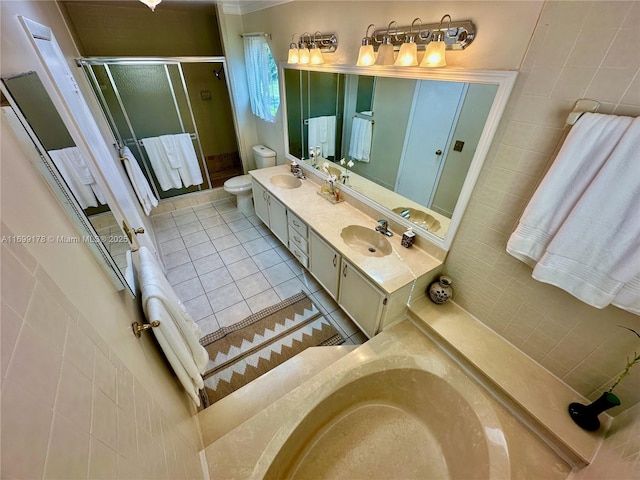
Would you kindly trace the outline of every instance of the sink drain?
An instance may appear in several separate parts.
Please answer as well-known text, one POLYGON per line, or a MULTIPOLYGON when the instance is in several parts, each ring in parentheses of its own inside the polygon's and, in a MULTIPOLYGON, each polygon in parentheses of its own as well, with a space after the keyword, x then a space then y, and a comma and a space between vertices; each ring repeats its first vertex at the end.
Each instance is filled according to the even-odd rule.
POLYGON ((376 252, 376 249, 373 247, 369 247, 368 250, 369 252, 374 253, 376 252))

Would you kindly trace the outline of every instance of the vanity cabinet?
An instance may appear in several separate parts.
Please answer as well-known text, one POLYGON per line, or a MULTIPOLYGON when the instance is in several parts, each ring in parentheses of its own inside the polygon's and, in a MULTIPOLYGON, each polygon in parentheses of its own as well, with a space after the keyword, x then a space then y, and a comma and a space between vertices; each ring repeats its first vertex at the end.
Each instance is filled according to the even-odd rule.
POLYGON ((337 300, 338 296, 339 279, 341 263, 341 255, 321 238, 313 231, 309 231, 309 270, 316 279, 333 298, 337 300))
POLYGON ((284 245, 288 245, 288 232, 287 211, 286 207, 257 182, 252 178, 252 187, 253 191, 254 207, 256 214, 271 230, 274 234, 284 245))
POLYGON ((378 332, 383 311, 387 299, 385 294, 374 285, 347 260, 343 259, 339 253, 322 239, 317 233, 311 230, 309 234, 309 270, 316 279, 338 303, 341 308, 349 315, 363 332, 370 338, 378 332))
POLYGON ((342 259, 342 264, 339 284, 338 303, 342 308, 354 321, 365 334, 370 338, 374 336, 378 332, 384 306, 387 302, 386 295, 375 286, 347 260, 342 259))

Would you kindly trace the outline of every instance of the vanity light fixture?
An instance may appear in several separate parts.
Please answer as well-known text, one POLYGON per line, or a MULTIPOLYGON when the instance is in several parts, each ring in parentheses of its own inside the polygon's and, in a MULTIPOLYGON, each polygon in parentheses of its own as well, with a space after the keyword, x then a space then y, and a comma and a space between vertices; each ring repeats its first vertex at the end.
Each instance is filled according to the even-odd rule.
POLYGON ((362 39, 362 43, 359 52, 358 59, 356 65, 359 66, 372 66, 375 62, 375 55, 374 48, 372 44, 372 37, 369 36, 369 29, 372 27, 376 28, 374 24, 370 24, 367 28, 365 35, 362 39))
POLYGON ((288 58, 287 62, 290 64, 296 64, 299 62, 299 58, 298 45, 293 41, 295 36, 299 34, 295 33, 292 36, 292 42, 290 45, 288 53, 288 58))
POLYGON ((420 67, 441 67, 446 66, 446 56, 445 51, 446 47, 444 39, 446 33, 442 31, 442 24, 445 18, 449 16, 449 23, 446 32, 447 36, 451 27, 451 16, 447 14, 441 18, 439 27, 437 31, 432 32, 430 42, 427 46, 422 62, 420 63, 420 67))
POLYGON ((147 6, 153 11, 155 11, 155 7, 159 4, 160 4, 162 0, 139 0, 139 1, 147 6))
POLYGON ((417 35, 419 35, 422 29, 422 22, 420 18, 415 18, 412 23, 409 32, 406 36, 404 42, 401 46, 396 60, 394 64, 396 66, 418 66, 417 55, 417 46, 415 42, 415 36, 413 33, 413 27, 416 21, 420 21, 420 28, 417 35))
POLYGON ((289 50, 288 59, 288 63, 295 64, 321 64, 325 63, 322 53, 332 53, 336 51, 338 46, 337 38, 335 34, 324 34, 320 31, 316 31, 313 36, 307 32, 299 35, 299 42, 296 50, 296 45, 292 40, 297 34, 293 35, 289 50))
POLYGON ((387 31, 385 35, 383 36, 381 44, 378 50, 378 54, 374 65, 381 65, 385 66, 394 65, 394 48, 391 37, 389 33, 392 24, 396 23, 395 37, 397 38, 397 21, 393 21, 389 23, 387 31))
POLYGON ((417 51, 425 51, 420 67, 440 67, 446 65, 445 50, 462 50, 468 47, 476 37, 476 27, 471 20, 452 21, 451 16, 447 14, 441 18, 439 23, 424 24, 420 18, 415 18, 411 25, 401 26, 395 21, 390 22, 387 28, 376 30, 370 35, 369 31, 373 24, 368 27, 360 49, 357 62, 358 66, 380 65, 387 66, 417 66, 417 51), (394 60, 394 51, 398 51, 397 59, 394 60), (416 22, 420 24, 419 29, 414 29, 416 22), (446 18, 449 22, 443 27, 446 18))

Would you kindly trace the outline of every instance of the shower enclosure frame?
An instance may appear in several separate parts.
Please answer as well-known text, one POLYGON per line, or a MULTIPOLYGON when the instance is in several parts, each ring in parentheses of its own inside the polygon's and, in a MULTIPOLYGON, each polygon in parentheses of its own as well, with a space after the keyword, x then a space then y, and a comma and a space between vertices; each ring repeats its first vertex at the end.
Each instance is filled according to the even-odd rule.
MULTIPOLYGON (((182 63, 222 63, 223 72, 227 72, 227 66, 226 57, 222 56, 203 57, 193 56, 185 57, 85 57, 77 59, 77 65, 82 68, 91 85, 116 141, 115 148, 120 152, 124 146, 135 146, 141 159, 145 159, 141 146, 141 140, 137 137, 115 81, 109 69, 109 65, 163 65, 182 132, 194 135, 200 154, 200 162, 205 173, 208 189, 213 188, 203 149, 201 144, 200 137, 182 67, 182 63), (89 67, 98 65, 104 67, 128 128, 132 135, 132 139, 123 139, 110 110, 107 101, 99 87, 99 83, 94 71, 89 67), (168 65, 176 65, 187 102, 190 117, 194 128, 194 132, 185 132, 183 119, 168 69, 168 65)), ((231 88, 227 74, 225 80, 230 102, 237 145, 240 145, 240 139, 238 135, 238 126, 231 88)), ((146 175, 149 179, 153 178, 147 163, 143 161, 141 163, 146 175)), ((157 198, 161 198, 154 181, 149 183, 157 198)), ((202 190, 200 185, 197 190, 202 190)), ((178 198, 179 196, 167 198, 178 198)))

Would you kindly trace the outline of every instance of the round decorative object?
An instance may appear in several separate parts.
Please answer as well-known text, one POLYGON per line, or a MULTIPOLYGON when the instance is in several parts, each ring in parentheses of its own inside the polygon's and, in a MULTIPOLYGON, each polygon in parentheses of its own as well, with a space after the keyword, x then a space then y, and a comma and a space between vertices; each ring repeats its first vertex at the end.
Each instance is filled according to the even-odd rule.
POLYGON ((428 289, 428 293, 430 298, 433 302, 438 304, 442 304, 448 301, 451 297, 453 293, 453 290, 451 286, 452 282, 451 278, 446 276, 440 276, 438 280, 431 283, 428 289))

